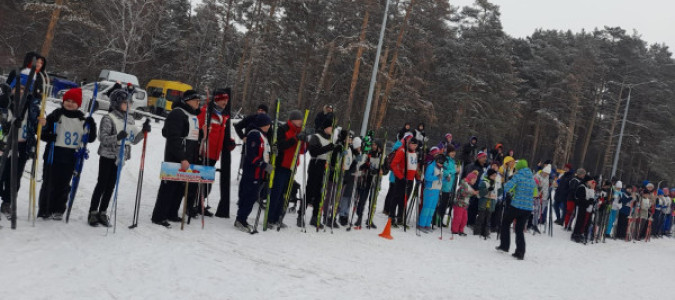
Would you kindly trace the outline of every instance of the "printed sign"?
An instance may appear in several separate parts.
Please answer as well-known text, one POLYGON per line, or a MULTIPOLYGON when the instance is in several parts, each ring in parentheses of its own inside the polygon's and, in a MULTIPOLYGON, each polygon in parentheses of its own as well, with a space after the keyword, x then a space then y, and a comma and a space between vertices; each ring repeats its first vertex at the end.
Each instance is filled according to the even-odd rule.
POLYGON ((189 169, 185 170, 181 170, 181 164, 179 163, 163 162, 161 167, 160 178, 161 180, 200 183, 213 183, 215 179, 215 167, 211 166, 195 165, 190 165, 189 169))

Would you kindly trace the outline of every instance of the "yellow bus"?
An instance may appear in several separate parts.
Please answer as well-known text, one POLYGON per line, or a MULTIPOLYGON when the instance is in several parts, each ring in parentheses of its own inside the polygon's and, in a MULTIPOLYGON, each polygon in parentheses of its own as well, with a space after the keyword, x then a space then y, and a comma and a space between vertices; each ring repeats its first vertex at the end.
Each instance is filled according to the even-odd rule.
POLYGON ((158 107, 167 111, 171 110, 173 101, 178 101, 182 96, 185 91, 192 89, 192 86, 181 82, 157 79, 153 79, 146 85, 146 90, 148 94, 148 106, 155 110, 158 98, 162 97, 166 100, 163 107, 158 107))

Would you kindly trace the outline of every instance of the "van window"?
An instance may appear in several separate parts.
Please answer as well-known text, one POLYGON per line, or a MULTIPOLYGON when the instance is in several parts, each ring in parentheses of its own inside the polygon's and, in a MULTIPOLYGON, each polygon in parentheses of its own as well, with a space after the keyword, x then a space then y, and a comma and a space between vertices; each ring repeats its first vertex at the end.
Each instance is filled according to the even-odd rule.
POLYGON ((145 98, 146 93, 143 91, 138 91, 138 90, 134 92, 135 99, 138 100, 144 100, 145 98))
POLYGON ((152 97, 161 97, 163 93, 163 92, 162 88, 156 87, 148 87, 148 89, 147 91, 151 98, 152 97))
POLYGON ((168 89, 166 98, 168 101, 175 102, 179 101, 182 96, 183 92, 181 91, 174 90, 168 89))

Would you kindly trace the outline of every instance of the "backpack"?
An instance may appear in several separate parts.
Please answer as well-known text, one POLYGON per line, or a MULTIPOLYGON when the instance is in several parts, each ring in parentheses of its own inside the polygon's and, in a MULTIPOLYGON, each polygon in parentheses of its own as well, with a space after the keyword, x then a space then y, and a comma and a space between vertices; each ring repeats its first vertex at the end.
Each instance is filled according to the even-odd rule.
POLYGON ((395 156, 396 151, 392 151, 386 156, 383 164, 381 168, 383 173, 382 172, 383 176, 388 174, 391 169, 391 163, 393 160, 395 156))

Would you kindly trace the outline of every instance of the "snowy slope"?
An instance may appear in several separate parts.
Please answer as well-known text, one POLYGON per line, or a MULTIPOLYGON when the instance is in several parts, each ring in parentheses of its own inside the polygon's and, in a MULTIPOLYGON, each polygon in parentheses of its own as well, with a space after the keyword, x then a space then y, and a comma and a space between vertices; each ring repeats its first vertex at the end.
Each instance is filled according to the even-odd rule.
MULTIPOLYGON (((207 218, 204 231, 197 221, 180 231, 178 226, 168 229, 149 223, 159 184, 159 167, 163 157, 164 140, 161 136, 161 123, 154 123, 149 139, 139 227, 133 230, 126 229, 132 219, 141 144, 132 148, 132 157, 122 173, 116 233, 88 226, 85 220, 98 168, 97 143, 90 145, 92 155, 86 163, 79 193, 74 205, 70 223, 38 220, 34 228, 27 220, 28 180, 24 178, 20 192, 18 229, 13 232, 4 216, 0 224, 0 279, 3 299, 224 299, 498 299, 643 299, 663 296, 675 271, 675 241, 671 239, 656 239, 649 243, 627 243, 611 240, 604 244, 583 246, 569 242, 569 235, 556 228, 554 237, 527 235, 528 246, 525 261, 516 261, 511 256, 495 252, 496 240, 484 241, 472 236, 461 238, 438 240, 439 231, 418 237, 411 231, 393 230, 394 241, 377 237, 387 218, 379 213, 375 217, 380 229, 345 232, 342 228, 333 234, 309 230, 305 234, 294 226, 295 214, 285 219, 290 228, 281 232, 271 231, 250 235, 234 230, 233 219, 207 218)), ((232 214, 236 212, 236 170, 232 170, 232 214)), ((218 200, 218 188, 214 188, 211 198, 214 211, 218 200)), ((233 156, 233 165, 239 162, 238 149, 233 156)), ((386 183, 378 205, 383 205, 386 183)), ((257 206, 248 222, 253 222, 257 206)))

